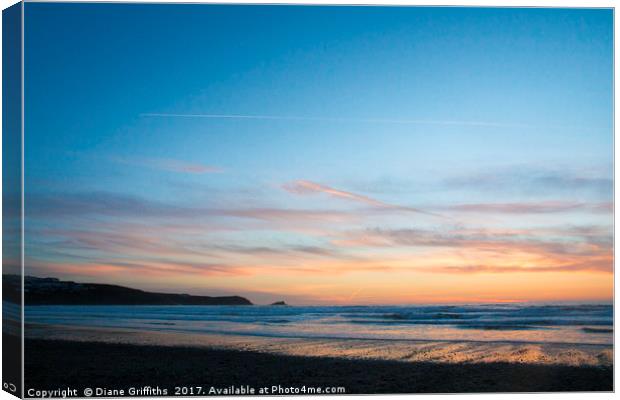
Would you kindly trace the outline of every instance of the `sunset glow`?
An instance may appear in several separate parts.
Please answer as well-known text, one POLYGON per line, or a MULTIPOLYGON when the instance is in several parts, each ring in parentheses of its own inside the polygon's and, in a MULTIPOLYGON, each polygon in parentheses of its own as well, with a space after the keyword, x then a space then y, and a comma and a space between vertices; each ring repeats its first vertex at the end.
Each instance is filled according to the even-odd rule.
POLYGON ((25 49, 31 48, 26 89, 25 208, 26 274, 178 293, 245 296, 260 305, 282 299, 291 304, 373 304, 547 302, 565 301, 610 302, 613 295, 612 13, 557 9, 552 19, 546 9, 513 9, 509 15, 498 9, 362 8, 280 7, 264 14, 249 6, 153 8, 136 19, 112 6, 71 4, 73 12, 63 12, 63 5, 29 4, 25 49), (175 18, 175 28, 166 29, 165 18, 175 18))

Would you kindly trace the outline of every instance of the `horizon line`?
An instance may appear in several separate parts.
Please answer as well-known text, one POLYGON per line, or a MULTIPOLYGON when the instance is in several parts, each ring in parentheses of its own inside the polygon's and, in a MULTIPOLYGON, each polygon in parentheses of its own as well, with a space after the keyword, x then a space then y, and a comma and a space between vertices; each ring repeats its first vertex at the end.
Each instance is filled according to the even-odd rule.
MULTIPOLYGON (((285 299, 286 295, 279 296, 273 295, 279 299, 274 301, 284 301, 288 307, 364 307, 414 306, 453 305, 496 305, 519 304, 543 304, 566 303, 581 305, 613 305, 613 298, 605 300, 603 299, 559 300, 526 300, 522 299, 514 300, 510 299, 506 300, 496 299, 485 301, 476 300, 468 301, 462 301, 410 302, 384 303, 345 303, 337 302, 321 303, 301 302, 294 304, 290 303, 285 299)), ((161 289, 153 289, 137 288, 133 286, 128 286, 124 283, 99 283, 95 281, 73 281, 67 278, 62 278, 54 276, 47 276, 43 277, 31 274, 24 274, 23 278, 28 277, 38 279, 55 279, 59 281, 89 284, 110 285, 119 286, 131 289, 154 293, 177 294, 186 294, 192 296, 223 297, 230 297, 234 296, 246 298, 251 304, 242 306, 268 306, 273 305, 270 303, 255 303, 242 294, 232 294, 222 295, 182 293, 177 290, 160 292, 161 289)), ((22 276, 22 275, 7 273, 2 273, 2 276, 22 276)))

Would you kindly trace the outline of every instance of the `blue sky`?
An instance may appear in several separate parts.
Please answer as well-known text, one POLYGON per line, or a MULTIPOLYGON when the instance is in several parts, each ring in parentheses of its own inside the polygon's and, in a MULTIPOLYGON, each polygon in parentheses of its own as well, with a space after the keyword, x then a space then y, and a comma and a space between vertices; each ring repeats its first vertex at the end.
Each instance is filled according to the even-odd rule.
MULTIPOLYGON (((612 106, 613 12, 605 9, 561 9, 253 6, 28 3, 26 7, 26 191, 32 200, 26 206, 33 274, 106 281, 167 290, 242 292, 261 299, 299 295, 299 302, 342 301, 337 291, 352 290, 348 282, 372 282, 371 267, 386 283, 425 280, 434 267, 439 275, 475 265, 483 300, 499 298, 492 288, 485 295, 486 273, 509 279, 510 269, 529 278, 555 280, 548 262, 575 278, 558 289, 558 297, 586 276, 593 280, 580 298, 608 298, 612 284, 610 260, 613 144, 612 106), (158 258, 119 244, 133 241, 147 247, 178 246, 158 258), (257 274, 286 276, 255 294, 250 287, 257 274), (479 232, 507 246, 491 255, 479 232), (452 241, 440 245, 419 240, 421 232, 452 241), (565 258, 567 242, 577 248, 574 261, 565 258), (507 247, 514 250, 502 264, 497 258, 507 247), (416 237, 416 242, 397 240, 405 232, 416 237), (351 271, 334 281, 333 270, 351 271), (362 234, 367 240, 342 249, 362 234), (437 262, 422 266, 428 256, 437 262)), ((403 295, 390 299, 382 290, 369 288, 367 302, 434 301, 403 295)), ((452 285, 442 299, 475 299, 452 285)), ((529 291, 506 293, 505 299, 531 299, 529 291)))

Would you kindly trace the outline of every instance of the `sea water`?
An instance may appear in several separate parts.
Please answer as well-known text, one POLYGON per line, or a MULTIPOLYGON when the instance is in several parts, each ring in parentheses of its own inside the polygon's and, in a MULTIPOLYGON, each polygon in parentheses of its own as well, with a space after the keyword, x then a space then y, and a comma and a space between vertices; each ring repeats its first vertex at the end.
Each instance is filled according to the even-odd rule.
POLYGON ((26 323, 74 325, 96 327, 130 328, 140 330, 200 334, 248 335, 255 336, 297 338, 375 339, 394 340, 529 342, 542 343, 613 344, 613 306, 607 304, 474 304, 468 305, 372 306, 27 306, 25 310, 26 323))

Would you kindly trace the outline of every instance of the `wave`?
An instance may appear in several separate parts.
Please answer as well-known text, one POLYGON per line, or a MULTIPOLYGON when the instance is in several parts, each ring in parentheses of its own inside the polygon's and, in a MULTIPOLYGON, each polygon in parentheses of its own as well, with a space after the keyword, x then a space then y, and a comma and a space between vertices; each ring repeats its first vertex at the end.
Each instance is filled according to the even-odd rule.
POLYGON ((249 307, 215 306, 26 306, 26 321, 34 323, 112 327, 198 333, 214 332, 236 334, 255 334, 279 337, 316 337, 330 335, 346 338, 424 339, 513 340, 568 341, 598 343, 607 343, 613 339, 613 307, 609 305, 543 305, 521 304, 491 304, 485 305, 377 306, 307 306, 271 307, 255 306, 249 307))
POLYGON ((585 327, 581 329, 584 330, 582 331, 589 333, 613 333, 613 328, 597 328, 585 327))

